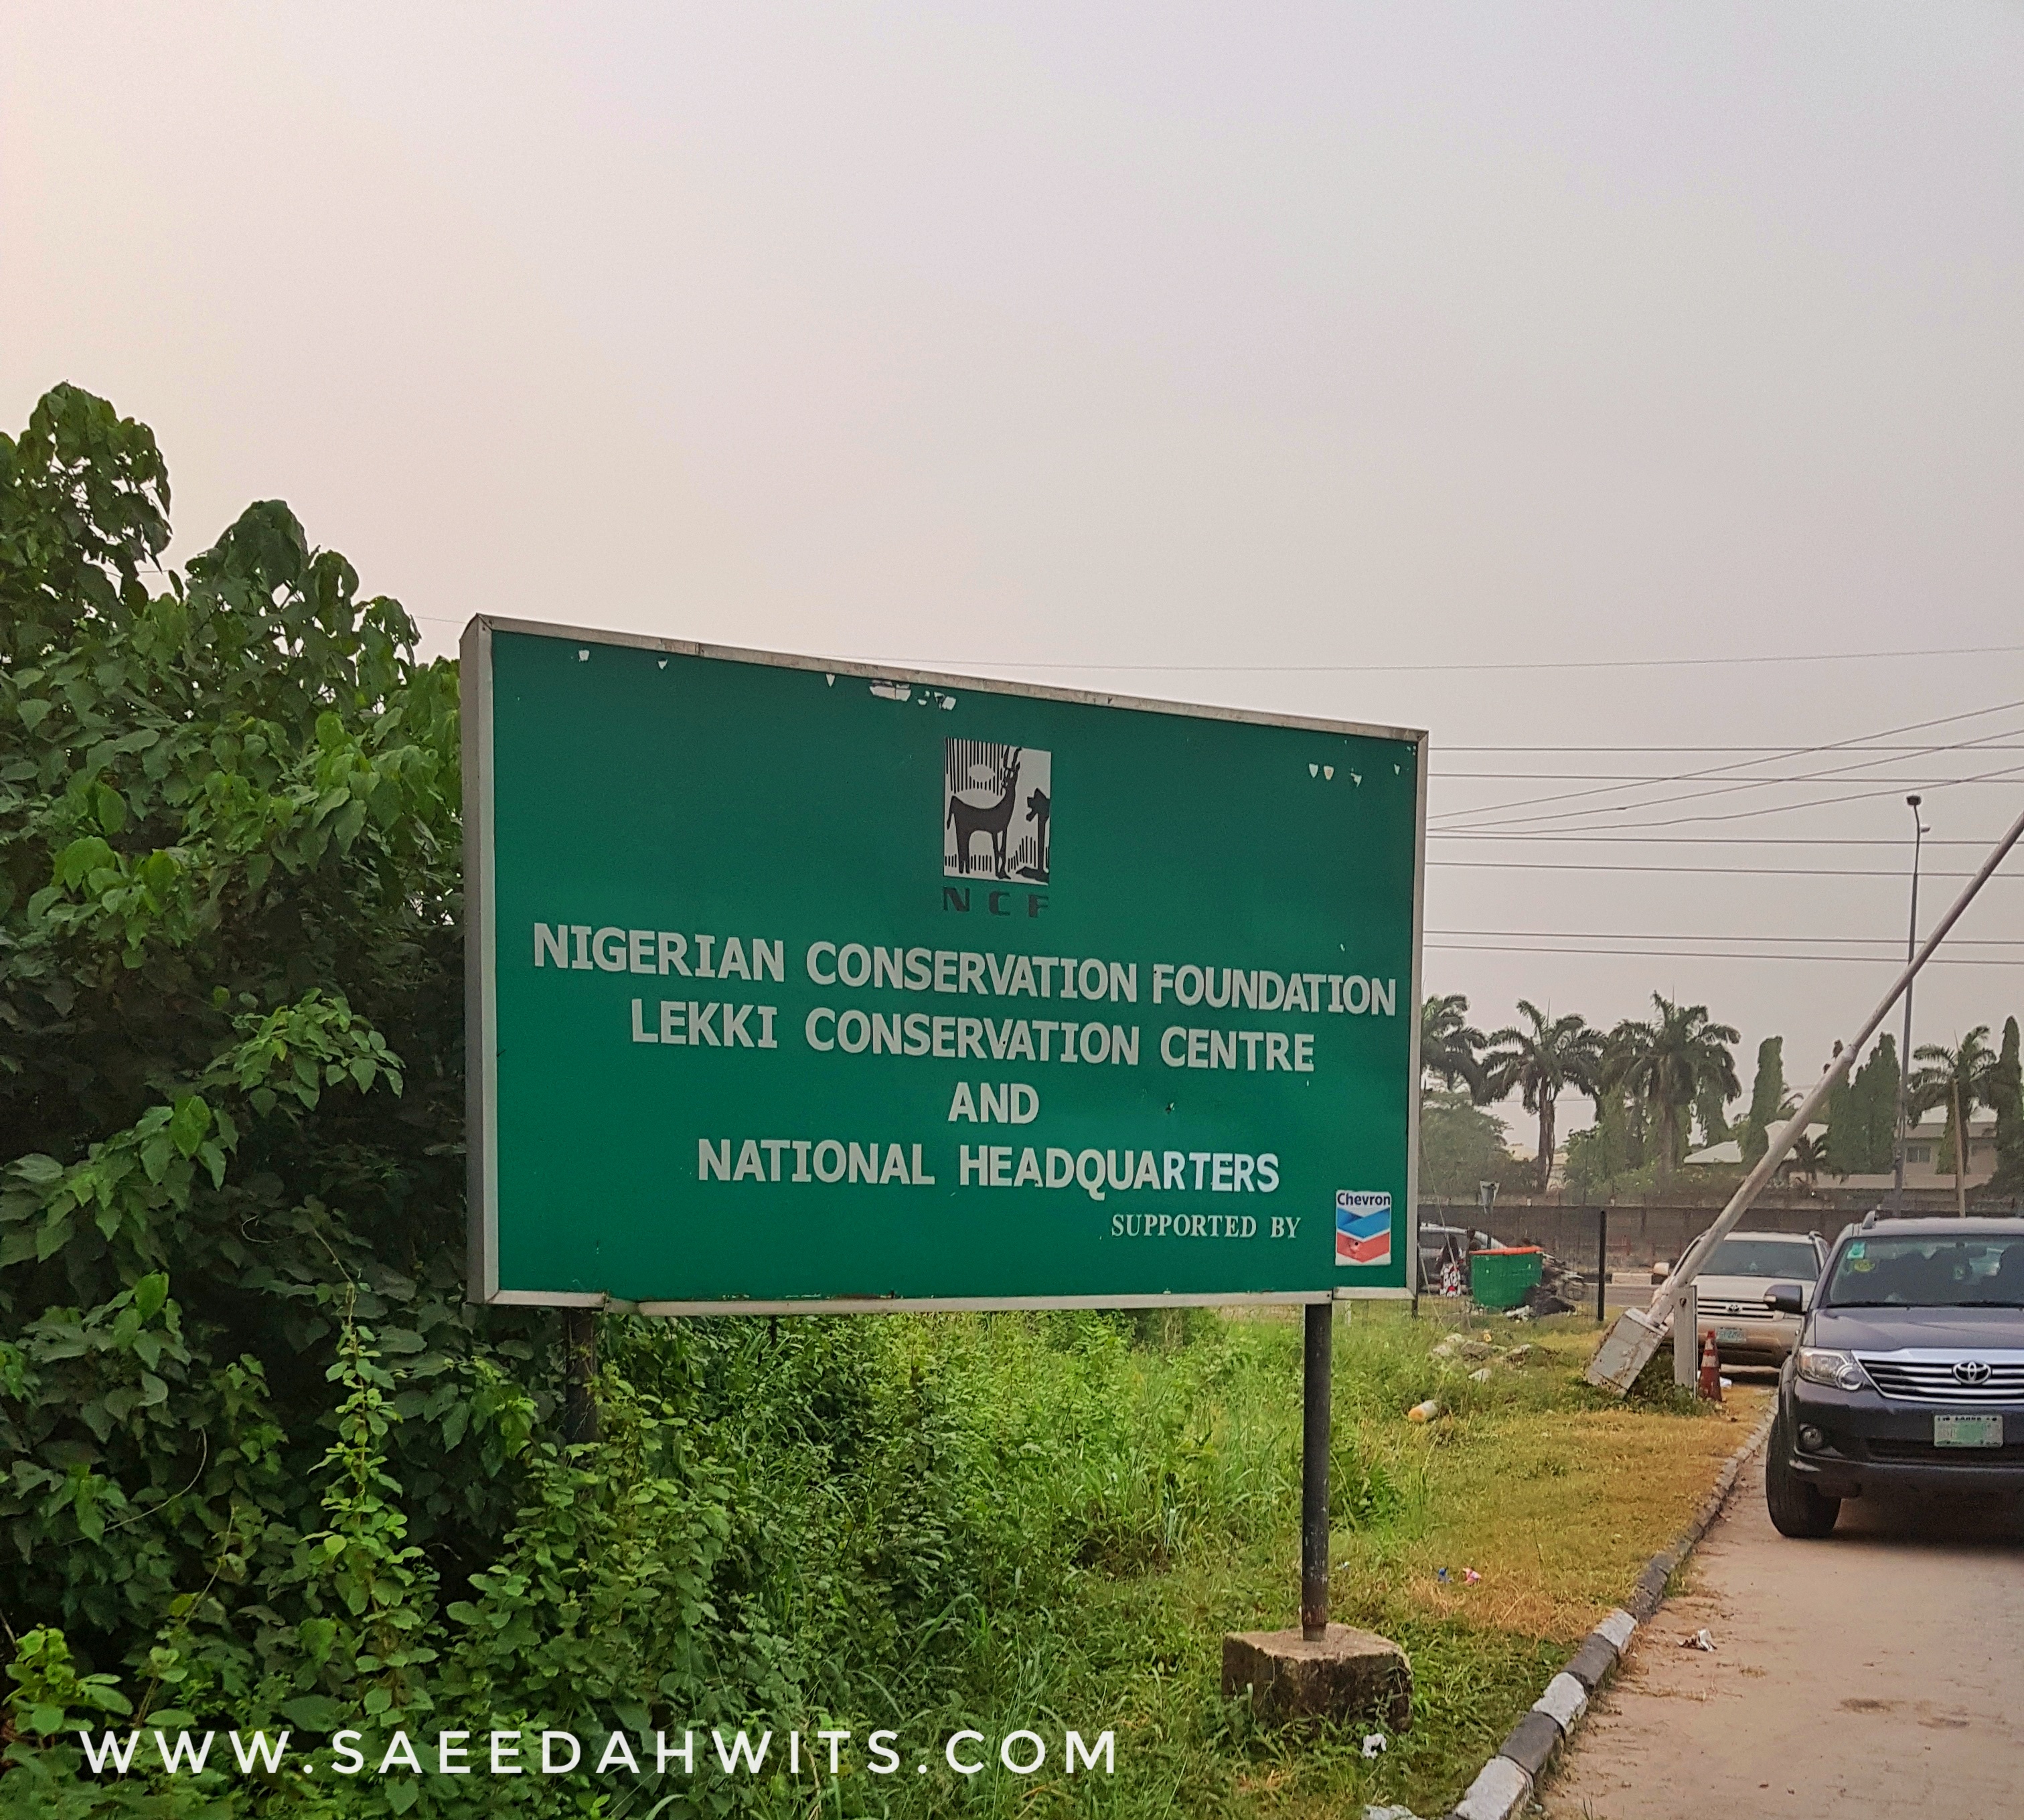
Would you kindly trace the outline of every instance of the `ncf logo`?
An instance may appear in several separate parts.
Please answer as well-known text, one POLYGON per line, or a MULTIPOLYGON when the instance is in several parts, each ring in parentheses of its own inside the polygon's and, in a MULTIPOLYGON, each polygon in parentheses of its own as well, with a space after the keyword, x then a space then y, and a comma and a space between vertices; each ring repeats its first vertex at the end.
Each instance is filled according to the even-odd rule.
POLYGON ((1051 754, 1045 750, 973 739, 946 739, 942 824, 944 876, 1046 884, 1051 877, 1051 754))

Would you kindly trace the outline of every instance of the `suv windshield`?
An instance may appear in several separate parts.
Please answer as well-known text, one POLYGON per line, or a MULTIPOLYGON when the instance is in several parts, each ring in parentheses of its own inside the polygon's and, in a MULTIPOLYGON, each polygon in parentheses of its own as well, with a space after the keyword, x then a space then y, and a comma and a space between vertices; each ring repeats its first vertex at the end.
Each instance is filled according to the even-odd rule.
POLYGON ((1826 1300, 1835 1306, 2024 1307, 2024 1233, 2016 1236, 1977 1236, 1929 1240, 1907 1238, 1857 1238, 1850 1242, 1834 1268, 1826 1300))
POLYGON ((1818 1276, 1818 1257, 1811 1242, 1731 1237, 1721 1241, 1703 1268, 1703 1274, 1777 1279, 1811 1283, 1818 1276))

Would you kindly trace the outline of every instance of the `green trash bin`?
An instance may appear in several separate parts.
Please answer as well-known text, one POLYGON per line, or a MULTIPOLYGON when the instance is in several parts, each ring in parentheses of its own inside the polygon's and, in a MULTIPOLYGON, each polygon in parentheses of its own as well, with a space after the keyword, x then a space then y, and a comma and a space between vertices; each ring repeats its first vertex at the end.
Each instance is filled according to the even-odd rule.
POLYGON ((1519 1306, 1542 1279, 1544 1253, 1539 1246, 1498 1248, 1472 1251, 1469 1257, 1471 1298, 1480 1306, 1505 1311, 1519 1306))

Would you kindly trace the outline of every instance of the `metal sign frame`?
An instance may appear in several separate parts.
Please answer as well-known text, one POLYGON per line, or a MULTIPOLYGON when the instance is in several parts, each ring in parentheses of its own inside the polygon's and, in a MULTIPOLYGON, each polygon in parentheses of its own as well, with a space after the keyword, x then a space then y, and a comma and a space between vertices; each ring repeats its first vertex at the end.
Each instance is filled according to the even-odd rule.
POLYGON ((1334 1301, 1410 1299, 1417 1270, 1420 1074, 1428 736, 1425 731, 847 661, 480 615, 468 622, 460 641, 464 827, 467 1069, 468 1301, 504 1305, 600 1308, 656 1315, 805 1314, 1325 1304, 1334 1301), (628 1301, 607 1294, 500 1290, 498 1264, 498 1099, 493 1037, 498 1027, 492 640, 495 631, 946 690, 972 690, 1067 703, 1388 740, 1417 748, 1406 1099, 1406 1269, 1404 1285, 1319 1290, 984 1297, 859 1297, 628 1301))

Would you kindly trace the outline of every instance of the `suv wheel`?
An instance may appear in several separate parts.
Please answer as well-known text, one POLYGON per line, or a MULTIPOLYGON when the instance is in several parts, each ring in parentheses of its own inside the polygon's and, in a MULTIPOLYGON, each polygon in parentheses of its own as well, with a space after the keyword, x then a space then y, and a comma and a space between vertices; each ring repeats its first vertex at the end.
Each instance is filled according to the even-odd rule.
POLYGON ((1784 1537, 1815 1539, 1828 1536, 1835 1528, 1842 1500, 1825 1495, 1795 1473, 1791 1467, 1790 1437, 1785 1414, 1781 1410, 1776 1418, 1768 1443, 1766 1470, 1766 1503, 1773 1527, 1784 1537))

